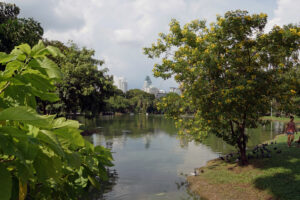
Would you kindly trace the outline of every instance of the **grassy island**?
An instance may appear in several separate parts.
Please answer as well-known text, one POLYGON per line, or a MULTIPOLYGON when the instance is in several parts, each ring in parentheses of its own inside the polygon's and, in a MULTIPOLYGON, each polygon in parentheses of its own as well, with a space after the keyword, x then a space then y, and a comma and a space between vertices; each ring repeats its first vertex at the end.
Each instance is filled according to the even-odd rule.
MULTIPOLYGON (((236 200, 255 200, 259 199, 274 200, 285 200, 300 199, 300 148, 298 148, 295 142, 290 149, 286 146, 287 135, 279 135, 272 141, 276 141, 271 146, 271 140, 267 147, 270 151, 271 158, 253 158, 249 160, 249 165, 245 166, 241 166, 234 162, 226 162, 220 159, 216 159, 208 162, 206 166, 198 169, 199 175, 188 177, 189 187, 191 191, 198 194, 205 199, 222 200, 236 200)), ((300 134, 298 133, 294 138, 299 139, 300 134)))

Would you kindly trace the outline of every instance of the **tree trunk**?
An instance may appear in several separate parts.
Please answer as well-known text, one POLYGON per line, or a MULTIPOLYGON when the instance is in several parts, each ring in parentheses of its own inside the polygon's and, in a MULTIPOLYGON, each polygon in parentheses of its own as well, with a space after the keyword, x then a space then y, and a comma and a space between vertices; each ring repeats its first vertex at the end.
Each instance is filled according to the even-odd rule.
POLYGON ((243 126, 241 127, 240 128, 240 135, 239 135, 237 143, 238 143, 238 147, 240 152, 240 161, 242 165, 247 165, 248 163, 248 159, 246 153, 246 144, 247 144, 245 132, 245 127, 243 126))
POLYGON ((247 148, 244 147, 240 148, 240 154, 241 160, 240 160, 242 165, 247 165, 248 164, 248 160, 246 154, 246 149, 247 148))

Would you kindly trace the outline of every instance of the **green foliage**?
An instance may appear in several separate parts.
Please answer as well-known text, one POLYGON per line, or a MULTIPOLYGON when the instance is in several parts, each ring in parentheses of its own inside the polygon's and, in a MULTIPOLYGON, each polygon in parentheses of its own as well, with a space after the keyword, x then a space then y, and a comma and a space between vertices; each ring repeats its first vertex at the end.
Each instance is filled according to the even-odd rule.
POLYGON ((43 30, 40 23, 31 18, 27 19, 23 18, 17 18, 20 10, 16 5, 0 2, 0 51, 8 53, 16 46, 22 43, 27 43, 31 46, 37 43, 41 39, 43 34, 43 30))
POLYGON ((56 64, 46 56, 63 56, 57 48, 49 46, 45 48, 44 43, 40 42, 31 49, 26 43, 16 47, 10 54, 0 53, 0 63, 6 66, 5 71, 0 73, 0 165, 1 186, 0 199, 79 199, 89 186, 99 187, 99 182, 95 181, 95 176, 99 176, 101 182, 107 179, 105 167, 111 166, 112 157, 110 151, 100 146, 95 147, 84 139, 80 134, 79 125, 78 121, 67 120, 64 118, 57 118, 53 115, 39 115, 36 111, 36 97, 49 101, 55 101, 59 98, 55 95, 55 89, 54 84, 61 80, 62 74, 56 64))
POLYGON ((127 91, 126 96, 129 102, 129 110, 135 113, 140 113, 153 112, 154 106, 154 102, 155 96, 152 94, 150 94, 138 89, 134 89, 127 91))
POLYGON ((114 95, 109 98, 106 102, 107 104, 106 111, 110 112, 133 113, 160 113, 157 109, 156 102, 159 102, 159 100, 154 98, 156 97, 152 94, 150 94, 139 89, 135 89, 129 90, 125 95, 121 90, 115 89, 114 91, 114 95))
POLYGON ((0 2, 0 23, 2 23, 9 19, 15 19, 19 13, 20 11, 20 9, 14 4, 10 4, 2 2, 0 2))
POLYGON ((117 112, 124 113, 128 112, 129 106, 129 101, 130 100, 126 99, 125 94, 121 91, 123 90, 115 89, 115 91, 114 95, 109 98, 106 102, 106 111, 113 112, 117 112))
POLYGON ((186 131, 181 131, 184 135, 201 140, 201 135, 213 133, 222 138, 227 142, 238 147, 242 155, 242 159, 246 162, 245 152, 248 136, 244 129, 256 127, 262 114, 269 111, 271 100, 275 99, 279 102, 283 101, 288 102, 295 96, 295 81, 289 76, 284 76, 299 66, 299 26, 291 25, 283 27, 276 26, 268 33, 263 32, 267 19, 266 14, 257 14, 249 15, 247 11, 238 11, 227 12, 224 17, 218 16, 216 22, 207 27, 204 21, 195 20, 187 24, 182 28, 177 20, 172 20, 170 24, 170 34, 161 33, 160 37, 152 47, 144 49, 145 54, 152 58, 161 58, 161 64, 155 64, 153 71, 156 77, 169 78, 174 75, 176 81, 181 85, 183 102, 181 106, 182 113, 176 111, 175 119, 182 120, 181 127, 186 131), (193 110, 194 118, 185 120, 181 116, 187 108, 193 110))
POLYGON ((76 44, 72 43, 68 47, 61 43, 56 41, 48 42, 47 43, 55 46, 61 50, 65 56, 65 57, 54 58, 55 61, 50 64, 56 64, 60 67, 63 74, 62 81, 56 84, 57 88, 57 92, 60 100, 52 104, 48 102, 43 101, 39 104, 40 110, 44 113, 57 113, 60 115, 82 113, 95 115, 103 111, 106 105, 105 100, 111 96, 114 89, 112 83, 112 77, 106 74, 107 69, 98 69, 103 63, 103 61, 93 58, 95 51, 84 48, 80 49, 76 44))

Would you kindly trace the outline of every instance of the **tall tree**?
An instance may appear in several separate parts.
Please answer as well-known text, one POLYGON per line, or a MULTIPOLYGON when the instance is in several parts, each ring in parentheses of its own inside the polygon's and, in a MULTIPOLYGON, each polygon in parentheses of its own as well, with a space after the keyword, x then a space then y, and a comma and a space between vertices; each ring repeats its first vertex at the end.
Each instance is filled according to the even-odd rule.
POLYGON ((20 10, 15 4, 11 4, 0 2, 0 51, 4 52, 9 53, 14 47, 23 43, 27 43, 32 46, 38 42, 42 38, 43 34, 43 29, 40 24, 40 23, 31 18, 28 19, 24 18, 18 18, 18 13, 19 15, 20 10))
POLYGON ((242 164, 247 164, 246 149, 249 136, 245 128, 253 128, 258 125, 260 117, 269 110, 271 100, 275 98, 279 101, 283 99, 290 100, 294 93, 295 86, 291 83, 281 87, 287 80, 283 74, 288 73, 293 68, 299 67, 299 41, 300 35, 299 26, 293 25, 282 27, 276 26, 268 33, 263 32, 267 19, 267 14, 255 14, 251 15, 246 11, 238 11, 227 12, 223 17, 218 16, 216 22, 207 27, 205 21, 195 20, 181 27, 178 21, 172 20, 170 24, 170 33, 166 34, 161 33, 160 37, 152 47, 144 49, 145 54, 152 58, 162 58, 160 64, 156 64, 153 69, 155 77, 169 78, 174 75, 176 80, 181 86, 183 92, 181 97, 184 102, 175 114, 178 124, 185 130, 181 133, 196 139, 201 139, 203 135, 210 133, 216 134, 230 144, 235 145, 240 152, 242 164), (182 119, 182 115, 188 107, 194 109, 194 118, 182 119))
POLYGON ((65 56, 66 57, 55 59, 55 61, 61 69, 63 74, 63 78, 61 82, 57 84, 57 89, 60 99, 56 104, 47 104, 47 102, 42 102, 42 110, 46 112, 51 112, 63 114, 74 114, 79 112, 94 115, 103 111, 106 103, 106 100, 112 95, 114 90, 112 77, 106 74, 107 69, 99 69, 103 62, 103 61, 94 58, 94 50, 83 48, 79 48, 76 44, 72 43, 67 47, 63 43, 55 41, 50 42, 48 41, 47 43, 57 47, 62 51, 65 56))

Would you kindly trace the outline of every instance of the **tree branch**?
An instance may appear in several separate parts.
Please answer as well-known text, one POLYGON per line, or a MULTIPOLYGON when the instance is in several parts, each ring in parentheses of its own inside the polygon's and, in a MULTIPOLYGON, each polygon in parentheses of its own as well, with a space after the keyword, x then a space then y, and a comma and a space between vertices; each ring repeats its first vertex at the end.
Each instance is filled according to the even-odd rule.
POLYGON ((4 92, 5 89, 10 85, 10 81, 8 81, 5 85, 3 89, 0 90, 0 95, 3 91, 4 92))

